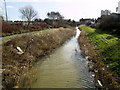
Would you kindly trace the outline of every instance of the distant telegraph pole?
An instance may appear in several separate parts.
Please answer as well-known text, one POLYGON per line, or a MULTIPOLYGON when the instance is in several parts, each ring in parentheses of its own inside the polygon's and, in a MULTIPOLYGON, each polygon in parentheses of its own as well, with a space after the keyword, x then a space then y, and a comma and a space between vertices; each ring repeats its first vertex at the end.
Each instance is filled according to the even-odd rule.
POLYGON ((4 0, 5 8, 5 9, 6 21, 8 21, 7 10, 6 5, 6 1, 4 0))

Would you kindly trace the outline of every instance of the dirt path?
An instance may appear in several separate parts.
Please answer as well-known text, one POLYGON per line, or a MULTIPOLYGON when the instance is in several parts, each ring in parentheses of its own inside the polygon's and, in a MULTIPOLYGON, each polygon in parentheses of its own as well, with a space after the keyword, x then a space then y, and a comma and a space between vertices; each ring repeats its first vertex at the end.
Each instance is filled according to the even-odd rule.
POLYGON ((25 35, 29 35, 38 33, 49 30, 48 28, 47 30, 37 31, 24 33, 18 34, 13 35, 4 37, 0 37, 0 46, 3 42, 4 43, 16 37, 19 37, 25 35))

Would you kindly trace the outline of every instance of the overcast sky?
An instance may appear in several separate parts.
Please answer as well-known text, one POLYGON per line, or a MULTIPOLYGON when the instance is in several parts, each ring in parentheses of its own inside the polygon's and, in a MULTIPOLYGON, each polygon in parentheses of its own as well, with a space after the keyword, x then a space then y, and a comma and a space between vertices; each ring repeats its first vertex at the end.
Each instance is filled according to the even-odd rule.
MULTIPOLYGON (((103 10, 107 9, 113 11, 111 12, 116 12, 116 7, 118 7, 118 3, 120 0, 6 0, 7 9, 8 13, 8 19, 11 20, 20 20, 20 16, 19 9, 22 7, 29 5, 33 6, 33 7, 37 12, 38 10, 38 18, 45 19, 43 18, 47 18, 46 14, 48 13, 46 12, 56 11, 54 12, 58 11, 67 19, 77 20, 77 21, 82 18, 98 18, 100 16, 101 10, 103 10)), ((3 3, 0 3, 0 14, 1 14, 2 10, 4 15, 4 2, 3 1, 5 0, 0 0, 0 2, 3 2, 3 3)))

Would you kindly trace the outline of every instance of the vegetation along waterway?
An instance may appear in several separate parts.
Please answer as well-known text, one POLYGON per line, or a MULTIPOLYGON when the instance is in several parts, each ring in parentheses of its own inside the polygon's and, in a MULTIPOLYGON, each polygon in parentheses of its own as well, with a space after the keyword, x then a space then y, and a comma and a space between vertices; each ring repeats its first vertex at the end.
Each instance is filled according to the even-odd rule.
POLYGON ((44 57, 35 64, 31 70, 34 72, 35 71, 37 72, 35 76, 36 79, 31 85, 32 88, 94 88, 94 80, 93 76, 89 71, 88 64, 88 60, 84 59, 81 53, 81 50, 79 49, 78 38, 81 32, 77 27, 76 30, 76 36, 75 36, 70 40, 66 42, 60 47, 54 51, 54 52, 49 55, 44 57))
POLYGON ((11 87, 20 88, 27 87, 31 82, 32 78, 34 79, 35 78, 30 76, 33 76, 37 74, 33 74, 29 73, 30 70, 33 65, 39 60, 41 60, 40 58, 49 54, 57 48, 61 46, 65 41, 70 39, 71 37, 75 35, 75 29, 71 28, 58 28, 56 29, 50 29, 43 32, 36 32, 28 34, 17 36, 11 39, 6 42, 2 43, 3 48, 1 52, 2 52, 2 66, 3 70, 2 75, 2 84, 3 88, 13 88, 11 87))

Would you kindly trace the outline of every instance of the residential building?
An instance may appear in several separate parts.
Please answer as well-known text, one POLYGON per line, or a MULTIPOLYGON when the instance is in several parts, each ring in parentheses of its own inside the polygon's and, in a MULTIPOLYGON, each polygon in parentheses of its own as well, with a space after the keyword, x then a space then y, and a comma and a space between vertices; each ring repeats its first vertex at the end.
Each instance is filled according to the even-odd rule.
POLYGON ((120 15, 120 0, 118 3, 118 12, 120 15))
POLYGON ((111 11, 109 10, 101 10, 101 16, 104 16, 112 14, 111 13, 111 11))
POLYGON ((79 24, 81 25, 82 24, 94 24, 95 22, 95 20, 90 18, 83 19, 83 18, 79 20, 79 24))

